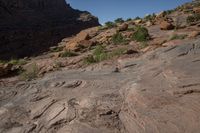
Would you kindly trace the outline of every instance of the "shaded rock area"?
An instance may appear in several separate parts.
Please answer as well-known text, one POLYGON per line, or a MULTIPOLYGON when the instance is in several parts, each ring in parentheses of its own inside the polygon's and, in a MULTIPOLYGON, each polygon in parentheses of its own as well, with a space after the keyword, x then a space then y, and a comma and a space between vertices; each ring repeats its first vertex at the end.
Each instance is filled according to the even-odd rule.
POLYGON ((54 1, 50 0, 28 0, 30 1, 24 0, 0 0, 0 59, 6 59, 37 55, 48 50, 50 46, 56 45, 62 38, 74 35, 80 31, 87 28, 99 25, 97 18, 93 16, 88 12, 84 11, 84 12, 77 10, 72 9, 69 4, 66 4, 65 0, 58 0, 54 1))
POLYGON ((136 59, 130 58, 118 61, 118 72, 114 71, 117 66, 111 65, 102 69, 92 71, 88 69, 66 70, 59 71, 47 74, 42 78, 34 81, 26 82, 20 82, 16 83, 11 80, 2 80, 9 83, 1 84, 0 95, 0 132, 5 133, 47 133, 102 133, 147 133, 151 132, 162 133, 166 132, 189 133, 198 133, 200 129, 200 114, 199 116, 200 94, 199 86, 200 80, 199 76, 200 74, 200 39, 196 40, 192 40, 188 43, 182 43, 181 45, 171 46, 156 49, 155 51, 149 52, 136 59))

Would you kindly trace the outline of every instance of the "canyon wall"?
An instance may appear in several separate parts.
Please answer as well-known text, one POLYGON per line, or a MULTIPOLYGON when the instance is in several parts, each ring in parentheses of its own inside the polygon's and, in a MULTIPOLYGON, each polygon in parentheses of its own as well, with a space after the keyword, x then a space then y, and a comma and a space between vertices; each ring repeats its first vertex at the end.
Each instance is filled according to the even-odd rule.
POLYGON ((90 14, 89 12, 76 10, 72 8, 69 4, 66 4, 65 0, 5 0, 0 0, 0 59, 18 58, 28 56, 34 56, 42 53, 48 50, 50 46, 56 45, 62 38, 66 37, 71 36, 77 33, 81 30, 91 27, 99 25, 98 19, 90 14))

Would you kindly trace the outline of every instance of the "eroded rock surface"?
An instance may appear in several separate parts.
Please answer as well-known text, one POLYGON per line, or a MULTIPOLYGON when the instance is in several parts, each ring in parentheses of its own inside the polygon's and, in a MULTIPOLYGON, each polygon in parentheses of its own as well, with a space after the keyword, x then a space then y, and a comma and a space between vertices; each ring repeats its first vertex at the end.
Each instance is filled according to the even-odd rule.
POLYGON ((200 76, 200 39, 188 42, 178 45, 174 45, 163 48, 159 48, 152 52, 148 52, 137 59, 128 58, 128 59, 119 60, 118 64, 119 68, 118 72, 114 71, 117 66, 112 66, 104 69, 91 71, 87 69, 73 70, 65 70, 49 73, 42 78, 34 81, 26 82, 20 82, 14 85, 10 84, 1 84, 0 91, 0 132, 5 133, 86 133, 151 133, 167 133, 171 132, 182 133, 199 133, 200 129, 200 116, 199 112, 200 108, 200 76))

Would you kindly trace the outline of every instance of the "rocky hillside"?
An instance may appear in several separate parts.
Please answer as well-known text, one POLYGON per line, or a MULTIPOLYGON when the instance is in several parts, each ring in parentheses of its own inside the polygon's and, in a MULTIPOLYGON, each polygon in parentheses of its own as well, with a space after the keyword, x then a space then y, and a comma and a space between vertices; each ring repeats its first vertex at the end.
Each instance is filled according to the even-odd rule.
POLYGON ((4 0, 0 0, 0 59, 6 59, 22 57, 33 55, 36 55, 43 52, 48 50, 49 47, 57 44, 62 38, 73 35, 79 32, 80 30, 99 25, 98 19, 87 12, 84 12, 72 9, 70 6, 65 3, 65 0, 54 0, 56 1, 48 0, 4 0))
POLYGON ((194 1, 178 7, 175 9, 149 15, 142 18, 137 18, 125 20, 121 18, 116 19, 115 22, 108 22, 104 25, 83 30, 74 36, 65 38, 56 46, 51 47, 46 54, 35 57, 0 62, 0 133, 108 133, 199 133, 200 129, 200 116, 199 112, 200 108, 200 1, 194 1))

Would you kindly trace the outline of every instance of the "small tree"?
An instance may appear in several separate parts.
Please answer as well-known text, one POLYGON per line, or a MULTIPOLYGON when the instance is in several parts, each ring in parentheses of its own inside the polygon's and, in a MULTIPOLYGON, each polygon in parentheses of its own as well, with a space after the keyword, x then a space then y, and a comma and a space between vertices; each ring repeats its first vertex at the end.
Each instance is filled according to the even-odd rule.
POLYGON ((115 21, 115 23, 123 23, 124 22, 123 18, 117 18, 115 21))

